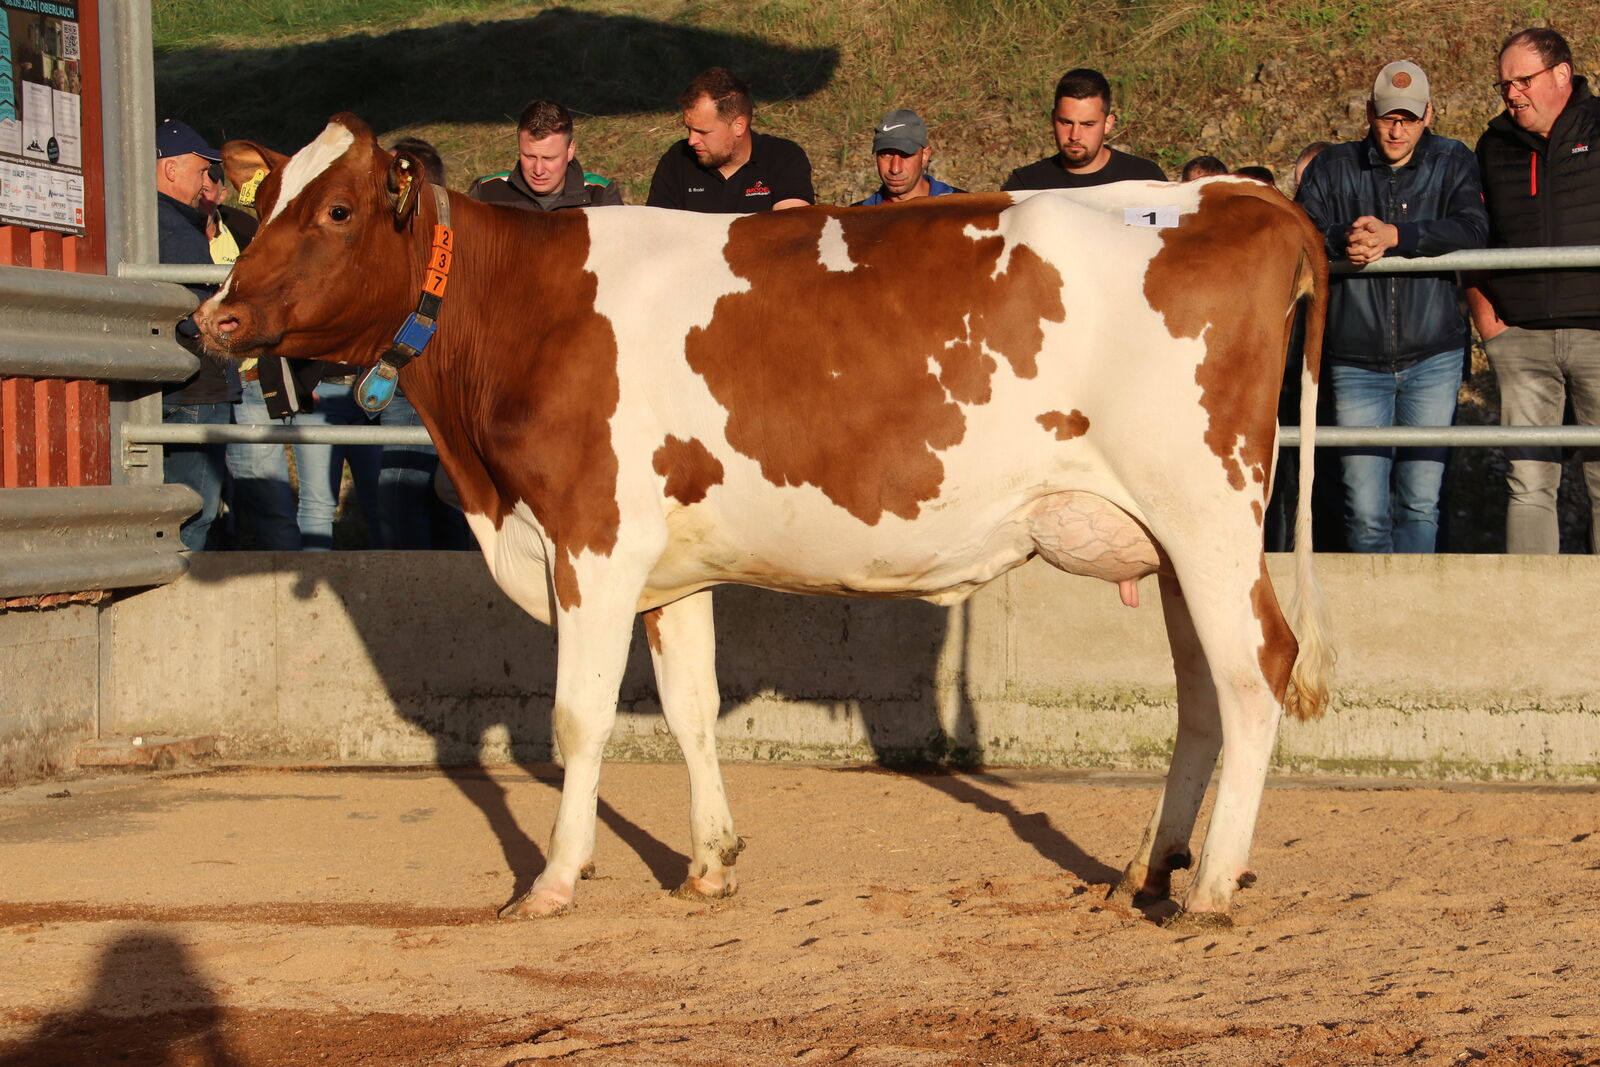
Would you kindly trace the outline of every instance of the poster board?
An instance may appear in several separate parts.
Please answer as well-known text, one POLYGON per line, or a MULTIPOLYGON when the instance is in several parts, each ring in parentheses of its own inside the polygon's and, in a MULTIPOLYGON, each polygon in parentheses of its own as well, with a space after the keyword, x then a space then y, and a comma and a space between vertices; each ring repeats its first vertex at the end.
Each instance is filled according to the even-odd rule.
POLYGON ((11 224, 78 235, 85 233, 85 192, 82 129, 83 73, 78 0, 0 0, 0 225, 11 224))

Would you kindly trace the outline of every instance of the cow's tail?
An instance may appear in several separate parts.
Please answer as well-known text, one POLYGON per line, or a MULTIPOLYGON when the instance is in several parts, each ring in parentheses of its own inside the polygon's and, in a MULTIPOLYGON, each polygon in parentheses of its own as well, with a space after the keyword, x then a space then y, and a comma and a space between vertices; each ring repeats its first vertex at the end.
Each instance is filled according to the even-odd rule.
POLYGON ((1289 603, 1289 621, 1300 646, 1285 698, 1286 713, 1302 720, 1318 717, 1326 710, 1335 655, 1326 633, 1326 603, 1313 566, 1312 523, 1312 491, 1315 463, 1315 434, 1328 284, 1327 262, 1320 252, 1320 235, 1307 225, 1318 244, 1308 245, 1299 258, 1296 283, 1297 313, 1303 325, 1298 496, 1294 533, 1295 587, 1289 603))

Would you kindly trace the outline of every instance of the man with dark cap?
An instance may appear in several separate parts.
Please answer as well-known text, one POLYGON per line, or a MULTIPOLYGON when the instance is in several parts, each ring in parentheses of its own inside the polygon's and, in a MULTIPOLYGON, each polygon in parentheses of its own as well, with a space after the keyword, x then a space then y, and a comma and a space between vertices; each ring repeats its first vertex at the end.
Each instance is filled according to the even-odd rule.
POLYGON ((874 129, 873 150, 881 184, 875 193, 851 206, 871 206, 886 203, 896 203, 922 197, 965 192, 933 177, 927 170, 932 155, 926 124, 915 111, 901 109, 888 112, 874 129))
MULTIPOLYGON (((213 264, 200 205, 213 167, 220 164, 221 154, 187 124, 168 118, 156 127, 156 176, 159 261, 174 264, 213 264)), ((199 353, 198 332, 188 318, 176 330, 178 341, 199 356, 200 368, 187 381, 163 393, 163 422, 177 424, 233 424, 233 408, 241 397, 241 382, 234 363, 199 353)), ((203 550, 218 510, 227 469, 224 444, 175 444, 164 447, 164 478, 167 483, 189 485, 201 498, 201 509, 182 523, 179 536, 186 550, 203 550)), ((214 293, 214 285, 190 285, 198 303, 214 293)))
MULTIPOLYGON (((1324 235, 1327 256, 1363 266, 1386 256, 1427 257, 1484 245, 1489 228, 1475 158, 1463 143, 1434 135, 1427 129, 1433 114, 1428 78, 1418 64, 1403 60, 1386 64, 1376 77, 1367 108, 1369 136, 1360 141, 1334 145, 1315 157, 1305 171, 1296 198, 1324 235)), ((1332 279, 1323 352, 1339 426, 1449 426, 1453 420, 1470 335, 1453 272, 1372 276, 1340 275, 1332 279)), ((1448 449, 1363 447, 1340 450, 1347 546, 1350 551, 1388 553, 1436 551, 1440 500, 1448 449)))

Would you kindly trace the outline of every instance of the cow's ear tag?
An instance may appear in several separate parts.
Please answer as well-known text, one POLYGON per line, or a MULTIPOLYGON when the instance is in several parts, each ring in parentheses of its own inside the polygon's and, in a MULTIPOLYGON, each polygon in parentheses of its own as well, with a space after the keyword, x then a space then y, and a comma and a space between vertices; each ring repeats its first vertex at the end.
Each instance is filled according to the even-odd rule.
POLYGON ((388 187, 397 224, 404 223, 416 209, 418 188, 421 183, 420 170, 415 161, 406 155, 397 155, 391 166, 388 177, 388 187))

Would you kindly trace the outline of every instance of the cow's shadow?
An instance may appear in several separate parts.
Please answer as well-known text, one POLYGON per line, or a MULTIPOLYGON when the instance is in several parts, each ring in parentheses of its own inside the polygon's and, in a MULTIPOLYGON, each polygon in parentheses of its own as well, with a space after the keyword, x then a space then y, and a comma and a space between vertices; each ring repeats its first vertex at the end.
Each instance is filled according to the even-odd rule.
POLYGON ((717 64, 741 73, 761 99, 806 97, 827 84, 840 60, 837 47, 794 48, 747 36, 627 15, 603 15, 556 7, 529 18, 455 22, 431 27, 255 48, 185 47, 157 54, 155 64, 158 114, 181 114, 201 133, 221 139, 247 137, 273 147, 302 146, 318 133, 330 114, 352 110, 379 131, 433 123, 510 123, 525 101, 542 97, 560 101, 577 115, 600 116, 671 110, 684 86, 700 71, 717 64))
MULTIPOLYGON (((1087 854, 1039 813, 1020 810, 1005 794, 1011 786, 1004 778, 974 774, 981 754, 980 724, 966 682, 966 604, 948 608, 912 601, 792 596, 724 585, 714 592, 722 699, 719 744, 725 758, 801 757, 868 759, 963 804, 1006 819, 1009 829, 1050 862, 1090 883, 1109 882, 1117 872, 1087 854), (786 717, 805 717, 806 750, 775 739, 760 721, 780 701, 786 717)), ((187 580, 237 578, 243 569, 285 573, 287 595, 295 599, 336 598, 363 647, 398 722, 380 711, 342 729, 355 739, 348 754, 359 759, 405 747, 405 737, 427 736, 430 758, 483 815, 501 847, 516 897, 524 893, 544 864, 544 853, 530 832, 546 833, 513 810, 500 763, 510 760, 535 780, 560 789, 551 722, 556 668, 556 633, 519 610, 494 586, 476 552, 335 553, 232 553, 198 557, 187 580), (486 647, 496 649, 500 669, 483 671, 486 647), (443 601, 431 594, 443 587, 461 592, 443 601)), ((612 735, 610 754, 645 758, 682 758, 660 714, 643 628, 637 623, 618 708, 631 714, 612 735)), ((687 871, 689 858, 602 799, 597 817, 642 858, 662 888, 677 886, 687 871)))

